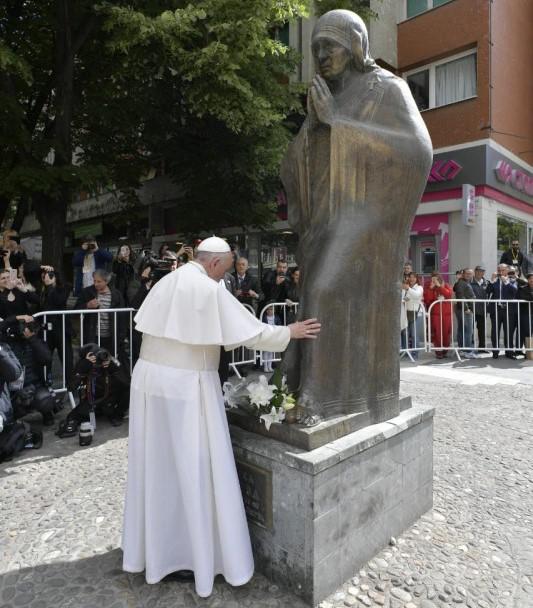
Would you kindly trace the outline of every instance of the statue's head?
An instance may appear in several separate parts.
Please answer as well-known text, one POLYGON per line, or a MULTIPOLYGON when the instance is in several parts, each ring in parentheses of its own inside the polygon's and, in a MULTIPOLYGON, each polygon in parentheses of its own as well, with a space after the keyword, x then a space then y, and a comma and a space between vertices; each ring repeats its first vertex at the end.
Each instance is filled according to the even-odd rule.
POLYGON ((360 72, 365 72, 377 66, 369 54, 368 33, 364 22, 358 15, 351 11, 339 9, 327 12, 319 18, 314 28, 312 36, 312 50, 317 70, 323 78, 330 81, 337 80, 347 71, 356 70, 360 72))

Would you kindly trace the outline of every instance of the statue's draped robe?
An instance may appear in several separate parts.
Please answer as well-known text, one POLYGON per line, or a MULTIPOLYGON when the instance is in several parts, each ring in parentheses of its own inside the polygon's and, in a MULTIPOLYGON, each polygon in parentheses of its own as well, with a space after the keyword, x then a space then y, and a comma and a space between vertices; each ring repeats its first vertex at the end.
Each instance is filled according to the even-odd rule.
POLYGON ((335 95, 335 116, 332 125, 311 125, 309 116, 289 149, 282 166, 282 178, 288 197, 290 224, 300 233, 298 259, 301 270, 300 318, 316 317, 322 322, 320 339, 292 344, 284 361, 291 388, 299 390, 299 402, 311 413, 329 416, 345 413, 369 411, 372 422, 389 418, 397 412, 399 387, 400 275, 412 221, 424 190, 432 159, 432 147, 428 132, 405 82, 378 67, 369 72, 351 74, 343 91, 335 95))

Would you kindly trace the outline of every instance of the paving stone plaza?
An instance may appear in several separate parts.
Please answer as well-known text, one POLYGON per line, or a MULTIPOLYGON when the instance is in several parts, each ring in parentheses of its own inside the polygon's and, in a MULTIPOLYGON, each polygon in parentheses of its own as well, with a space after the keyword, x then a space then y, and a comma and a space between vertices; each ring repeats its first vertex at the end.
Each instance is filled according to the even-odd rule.
MULTIPOLYGON (((435 405, 434 480, 434 508, 363 567, 341 589, 320 604, 321 608, 339 608, 345 606, 381 606, 396 608, 467 606, 471 608, 528 608, 533 606, 533 394, 531 361, 506 371, 503 363, 491 370, 486 363, 482 369, 463 364, 445 368, 431 365, 403 366, 401 391, 412 396, 414 403, 435 405)), ((47 428, 43 449, 29 452, 0 467, 1 526, 0 607, 29 606, 33 608, 186 608, 199 605, 211 608, 304 608, 304 603, 258 575, 245 587, 233 588, 217 579, 212 597, 202 600, 195 595, 192 584, 169 580, 156 585, 146 585, 143 576, 122 573, 120 542, 123 493, 126 473, 127 427, 113 428, 102 423, 90 448, 79 448, 76 438, 59 440, 47 428)))

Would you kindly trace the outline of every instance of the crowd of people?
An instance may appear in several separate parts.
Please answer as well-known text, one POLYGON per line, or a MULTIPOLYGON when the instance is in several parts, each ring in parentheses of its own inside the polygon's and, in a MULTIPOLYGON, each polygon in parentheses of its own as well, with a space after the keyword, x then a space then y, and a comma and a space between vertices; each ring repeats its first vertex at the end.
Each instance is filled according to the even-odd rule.
MULTIPOLYGON (((27 423, 28 414, 39 414, 44 425, 54 425, 63 400, 51 388, 53 354, 57 353, 66 386, 74 407, 58 426, 56 433, 61 438, 79 434, 80 445, 90 445, 97 413, 105 416, 114 426, 122 423, 128 407, 130 360, 135 363, 140 354, 141 336, 132 325, 131 309, 138 309, 156 282, 194 258, 194 246, 177 243, 174 251, 167 243, 156 252, 146 249, 136 256, 127 244, 121 245, 115 257, 91 236, 85 237, 73 257, 74 277, 72 289, 53 267, 27 258, 16 231, 7 230, 0 240, 0 461, 22 449, 40 447, 43 435, 27 423), (67 311, 71 294, 75 296, 74 310, 84 315, 41 314, 52 311, 67 311), (74 342, 80 345, 76 352, 74 342)), ((505 350, 505 356, 513 359, 522 356, 533 333, 533 245, 530 253, 524 255, 514 240, 511 248, 503 254, 497 269, 488 279, 481 265, 459 271, 451 283, 436 271, 426 279, 415 273, 409 261, 404 267, 401 316, 401 348, 415 361, 424 347, 424 335, 430 335, 437 358, 446 358, 453 340, 464 357, 475 358, 488 349, 487 332, 489 328, 492 357, 498 358, 500 348, 505 350)), ((222 279, 227 290, 265 323, 273 325, 289 324, 294 320, 299 299, 300 271, 281 259, 259 279, 250 271, 248 259, 235 248, 233 269, 222 279), (285 309, 275 308, 272 303, 285 303, 285 309)), ((222 353, 219 374, 223 382, 229 374, 229 355, 222 353)), ((261 362, 265 372, 273 372, 273 356, 265 352, 261 362)))
MULTIPOLYGON (((128 410, 130 355, 134 364, 140 353, 141 336, 131 325, 132 314, 121 309, 139 309, 155 282, 194 258, 194 247, 177 242, 174 252, 166 243, 156 252, 146 249, 136 256, 127 244, 121 245, 115 257, 106 249, 101 249, 93 236, 86 236, 73 256, 73 286, 67 285, 53 266, 41 264, 28 258, 15 231, 5 231, 0 246, 0 383, 2 382, 0 410, 0 461, 11 457, 23 448, 38 448, 42 443, 42 434, 25 420, 40 413, 43 425, 54 425, 63 400, 51 390, 53 354, 57 353, 66 386, 74 407, 58 426, 56 433, 59 437, 70 437, 79 434, 80 445, 90 445, 94 429, 94 416, 101 413, 114 425, 120 424, 128 410), (66 311, 70 308, 84 315, 59 314, 33 315, 54 311, 66 311), (71 295, 75 296, 75 305, 68 306, 71 295), (91 313, 110 309, 110 313, 91 313), (80 345, 77 351, 73 346, 74 341, 80 345)), ((281 260, 259 280, 250 273, 248 259, 234 250, 234 271, 226 274, 224 284, 231 293, 258 316, 266 323, 285 324, 293 321, 295 307, 298 302, 299 270, 281 260), (272 302, 285 302, 293 311, 282 319, 267 305, 272 302)), ((265 371, 272 371, 272 360, 264 359, 265 371)), ((221 376, 228 373, 226 358, 221 376)))
POLYGON ((526 357, 524 349, 533 346, 529 341, 533 335, 533 244, 529 254, 522 254, 518 242, 513 241, 511 248, 502 254, 500 263, 489 279, 485 276, 486 270, 482 265, 457 271, 452 285, 439 272, 433 272, 430 278, 426 279, 414 272, 410 262, 405 262, 402 287, 401 326, 401 349, 416 361, 424 347, 424 335, 430 336, 437 359, 447 358, 453 338, 457 349, 463 358, 472 359, 490 353, 496 360, 504 349, 506 358, 513 359, 526 357), (490 347, 487 340, 490 328, 490 347))

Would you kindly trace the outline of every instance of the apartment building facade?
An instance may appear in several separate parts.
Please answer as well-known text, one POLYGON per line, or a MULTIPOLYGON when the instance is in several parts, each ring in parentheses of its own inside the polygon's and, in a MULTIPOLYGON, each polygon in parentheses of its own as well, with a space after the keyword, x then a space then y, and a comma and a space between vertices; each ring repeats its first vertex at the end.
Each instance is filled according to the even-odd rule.
POLYGON ((429 272, 434 269, 449 273, 461 267, 481 263, 491 270, 496 266, 501 250, 507 248, 509 234, 517 235, 523 248, 528 250, 533 239, 533 81, 530 76, 533 56, 533 3, 528 0, 399 0, 399 20, 397 28, 398 74, 407 80, 432 137, 434 149, 434 161, 427 187, 412 228, 410 255, 418 271, 429 272))

